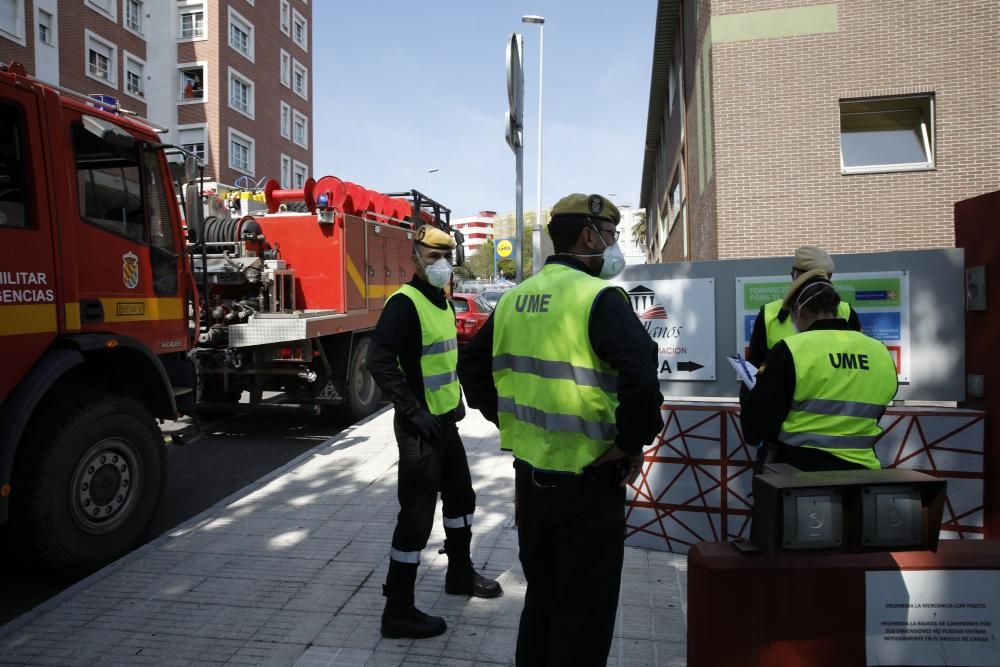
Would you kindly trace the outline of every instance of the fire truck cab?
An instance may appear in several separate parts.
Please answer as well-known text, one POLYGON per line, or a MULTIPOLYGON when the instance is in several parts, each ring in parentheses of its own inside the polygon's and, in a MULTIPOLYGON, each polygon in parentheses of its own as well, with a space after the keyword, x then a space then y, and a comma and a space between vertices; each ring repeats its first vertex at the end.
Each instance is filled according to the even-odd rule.
POLYGON ((194 371, 186 353, 192 344, 196 289, 185 253, 180 217, 163 149, 152 127, 109 111, 106 104, 61 92, 26 76, 20 64, 0 67, 0 420, 0 528, 6 540, 63 573, 78 574, 92 570, 140 545, 163 494, 166 476, 165 447, 156 419, 173 419, 194 407, 194 371))

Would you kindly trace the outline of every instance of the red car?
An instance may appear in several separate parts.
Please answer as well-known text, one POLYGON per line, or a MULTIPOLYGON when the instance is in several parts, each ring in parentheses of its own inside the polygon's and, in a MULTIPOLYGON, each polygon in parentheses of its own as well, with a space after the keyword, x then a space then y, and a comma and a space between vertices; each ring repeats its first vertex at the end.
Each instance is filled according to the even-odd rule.
POLYGON ((490 305, 479 295, 468 293, 454 293, 452 296, 454 308, 456 314, 457 336, 458 343, 461 345, 469 342, 482 325, 487 321, 492 311, 490 305))

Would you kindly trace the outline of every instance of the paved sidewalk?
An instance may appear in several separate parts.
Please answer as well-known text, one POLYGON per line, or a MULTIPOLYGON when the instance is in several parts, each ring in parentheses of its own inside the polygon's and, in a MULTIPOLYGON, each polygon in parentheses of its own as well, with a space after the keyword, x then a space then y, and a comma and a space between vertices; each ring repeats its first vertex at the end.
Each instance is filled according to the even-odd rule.
MULTIPOLYGON (((501 580, 506 594, 498 600, 467 599, 443 594, 446 557, 437 553, 445 538, 439 520, 423 557, 417 587, 417 606, 445 617, 450 627, 444 636, 427 640, 386 640, 378 633, 383 600, 381 590, 388 564, 389 543, 398 507, 395 494, 397 456, 390 409, 355 426, 126 557, 91 576, 0 629, 0 664, 197 664, 216 663, 318 666, 323 665, 511 665, 525 586, 517 556, 517 540, 512 521, 513 472, 509 456, 499 451, 497 429, 473 412, 461 425, 478 497, 473 547, 477 569, 501 580)), ((686 558, 681 556, 627 547, 620 607, 610 665, 685 665, 686 597, 686 558)))

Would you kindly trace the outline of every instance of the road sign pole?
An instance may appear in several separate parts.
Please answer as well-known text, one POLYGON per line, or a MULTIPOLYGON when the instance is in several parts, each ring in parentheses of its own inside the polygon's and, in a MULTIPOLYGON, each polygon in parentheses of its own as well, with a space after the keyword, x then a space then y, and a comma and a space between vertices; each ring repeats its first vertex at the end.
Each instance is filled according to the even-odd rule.
POLYGON ((523 153, 522 140, 523 112, 523 37, 513 32, 508 39, 507 52, 507 83, 509 107, 506 119, 506 130, 507 142, 514 152, 516 160, 515 235, 514 253, 516 282, 520 283, 523 278, 523 267, 522 252, 524 228, 523 211, 523 153))
POLYGON ((515 150, 516 158, 516 203, 515 210, 516 232, 516 238, 514 251, 516 267, 516 282, 520 284, 523 279, 523 265, 522 258, 524 227, 523 212, 523 148, 519 144, 515 150))

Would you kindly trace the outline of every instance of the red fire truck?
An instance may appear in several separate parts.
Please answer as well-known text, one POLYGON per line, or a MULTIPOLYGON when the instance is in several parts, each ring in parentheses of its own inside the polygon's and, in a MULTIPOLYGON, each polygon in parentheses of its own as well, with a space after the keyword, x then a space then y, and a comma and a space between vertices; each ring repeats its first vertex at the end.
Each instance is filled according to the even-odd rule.
MULTIPOLYGON (((387 297, 411 275, 410 248, 418 224, 435 224, 450 233, 450 211, 416 191, 385 196, 329 176, 288 191, 273 181, 232 201, 259 202, 261 210, 251 214, 202 216, 209 194, 199 180, 175 190, 169 156, 182 151, 161 142, 151 124, 126 116, 112 104, 37 82, 16 63, 0 66, 0 520, 2 539, 55 569, 72 575, 91 571, 140 545, 162 496, 166 480, 165 449, 158 422, 193 413, 201 402, 236 402, 246 390, 253 404, 267 391, 283 391, 290 401, 348 411, 359 419, 375 410, 382 398, 364 366, 369 334, 387 297)), ((183 165, 189 179, 195 172, 190 156, 183 165)))

